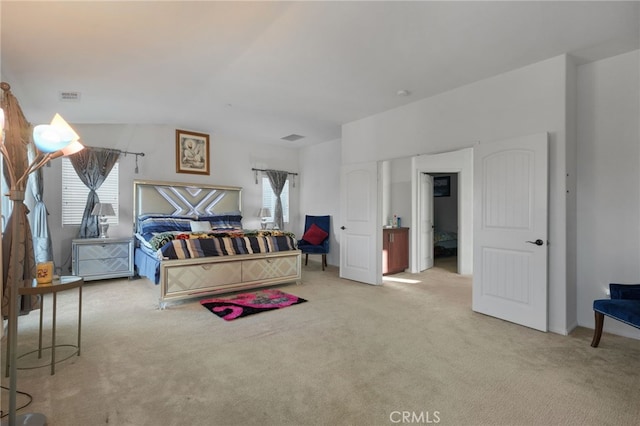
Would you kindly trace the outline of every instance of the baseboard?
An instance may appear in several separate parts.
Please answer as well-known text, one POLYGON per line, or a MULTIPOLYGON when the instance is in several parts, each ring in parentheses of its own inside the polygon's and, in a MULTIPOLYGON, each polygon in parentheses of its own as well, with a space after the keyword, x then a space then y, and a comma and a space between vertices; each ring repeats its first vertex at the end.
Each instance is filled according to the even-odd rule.
MULTIPOLYGON (((608 326, 608 322, 613 322, 614 320, 610 319, 607 321, 607 317, 605 317, 605 321, 603 329, 604 333, 633 339, 640 340, 640 331, 637 329, 631 326, 626 326, 622 323, 618 326, 608 326), (630 329, 626 330, 627 327, 630 329)), ((589 325, 578 325, 581 327, 589 329, 594 330, 593 324, 589 325)))

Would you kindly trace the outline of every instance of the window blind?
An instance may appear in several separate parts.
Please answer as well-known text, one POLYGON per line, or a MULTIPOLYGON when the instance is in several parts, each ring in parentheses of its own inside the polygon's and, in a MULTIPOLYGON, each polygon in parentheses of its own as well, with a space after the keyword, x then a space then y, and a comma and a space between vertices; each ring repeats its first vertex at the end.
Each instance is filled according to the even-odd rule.
MULTIPOLYGON (((81 181, 72 165, 70 160, 62 157, 62 225, 80 225, 81 223, 89 192, 89 188, 81 181)), ((107 218, 109 225, 117 225, 119 222, 118 218, 119 206, 119 164, 117 161, 105 181, 97 191, 101 203, 111 203, 117 216, 107 218)))

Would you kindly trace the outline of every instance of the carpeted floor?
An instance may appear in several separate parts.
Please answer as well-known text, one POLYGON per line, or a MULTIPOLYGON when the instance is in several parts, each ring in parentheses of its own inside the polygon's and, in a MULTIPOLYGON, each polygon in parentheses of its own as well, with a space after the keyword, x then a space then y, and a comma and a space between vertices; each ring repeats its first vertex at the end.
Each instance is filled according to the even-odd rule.
MULTIPOLYGON (((420 275, 400 274, 388 277, 383 286, 370 286, 340 279, 334 266, 322 271, 318 262, 303 268, 303 283, 276 287, 309 301, 301 305, 227 322, 219 320, 194 300, 171 304, 164 312, 157 309, 158 289, 146 280, 114 280, 90 282, 84 288, 82 355, 59 363, 53 377, 46 368, 19 371, 18 388, 33 395, 33 403, 24 411, 45 413, 51 426, 100 425, 388 425, 399 424, 486 425, 637 425, 640 417, 640 341, 606 334, 597 350, 590 347, 591 330, 579 328, 570 336, 543 333, 471 312, 471 279, 449 272, 454 265, 445 263, 420 275)), ((72 291, 59 295, 58 340, 62 343, 75 339, 76 294, 72 291)), ((27 352, 37 346, 38 311, 19 319, 19 353, 27 352)), ((2 392, 2 408, 7 409, 7 392, 2 392)), ((27 400, 19 396, 18 406, 27 400)))

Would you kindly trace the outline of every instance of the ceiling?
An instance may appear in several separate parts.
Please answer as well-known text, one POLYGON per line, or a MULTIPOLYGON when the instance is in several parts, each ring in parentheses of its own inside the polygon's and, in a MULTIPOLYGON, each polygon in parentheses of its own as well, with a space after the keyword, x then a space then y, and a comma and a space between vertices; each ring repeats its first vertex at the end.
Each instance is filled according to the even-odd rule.
POLYGON ((606 1, 462 2, 337 2, 217 2, 21 1, 0 1, 1 25, 0 69, 2 80, 10 83, 28 119, 34 123, 48 122, 56 111, 72 123, 118 123, 163 124, 248 141, 298 147, 339 138, 342 124, 568 52, 584 63, 640 48, 639 3, 606 1), (60 93, 80 92, 80 101, 60 101, 60 93), (280 140, 291 134, 306 136, 297 142, 280 140), (409 90, 409 96, 397 96, 398 90, 409 90))

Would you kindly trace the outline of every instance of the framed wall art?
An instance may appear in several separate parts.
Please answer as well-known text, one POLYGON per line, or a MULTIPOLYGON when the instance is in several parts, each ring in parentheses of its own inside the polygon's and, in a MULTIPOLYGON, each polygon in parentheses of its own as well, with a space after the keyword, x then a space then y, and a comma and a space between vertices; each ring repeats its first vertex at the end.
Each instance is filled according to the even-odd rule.
POLYGON ((190 131, 177 129, 176 132, 176 173, 184 173, 210 175, 210 159, 209 155, 210 149, 210 144, 209 135, 190 131))
POLYGON ((433 190, 433 197, 450 197, 450 176, 439 176, 433 178, 434 189, 433 190))

